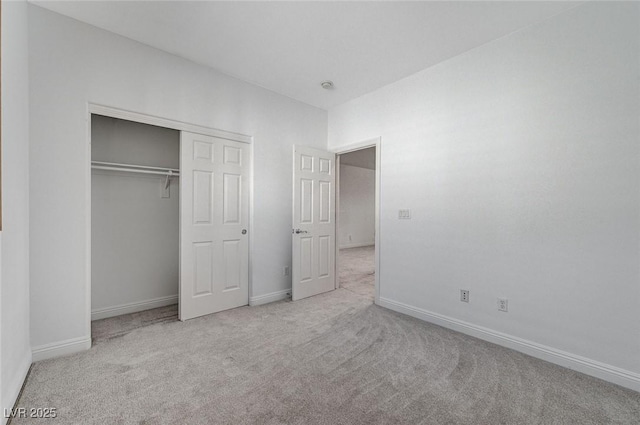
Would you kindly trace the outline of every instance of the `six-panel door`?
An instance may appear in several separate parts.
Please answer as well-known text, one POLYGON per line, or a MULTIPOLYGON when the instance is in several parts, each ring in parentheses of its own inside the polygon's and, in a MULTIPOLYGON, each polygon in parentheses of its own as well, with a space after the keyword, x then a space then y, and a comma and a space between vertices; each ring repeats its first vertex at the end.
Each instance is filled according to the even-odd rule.
POLYGON ((335 169, 335 155, 329 152, 302 146, 294 146, 293 195, 292 273, 292 299, 296 300, 335 289, 335 207, 334 203, 335 169))
POLYGON ((184 320, 248 304, 248 272, 249 236, 247 232, 249 221, 249 144, 186 132, 181 132, 180 191, 181 195, 180 218, 181 225, 180 280, 179 318, 184 320))

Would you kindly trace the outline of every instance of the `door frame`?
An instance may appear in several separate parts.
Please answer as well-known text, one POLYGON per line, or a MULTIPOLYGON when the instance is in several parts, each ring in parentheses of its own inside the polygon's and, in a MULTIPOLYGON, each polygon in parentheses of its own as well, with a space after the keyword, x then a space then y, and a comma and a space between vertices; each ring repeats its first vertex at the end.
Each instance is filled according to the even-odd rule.
POLYGON ((382 140, 380 136, 333 150, 332 152, 336 154, 336 189, 335 193, 336 213, 335 219, 336 223, 335 254, 335 261, 336 289, 340 288, 340 283, 338 271, 340 258, 339 253, 339 240, 338 236, 340 223, 340 161, 341 155, 360 150, 374 147, 376 151, 376 157, 375 161, 376 165, 375 176, 375 225, 374 223, 375 235, 374 241, 375 247, 374 255, 375 269, 374 292, 374 303, 379 305, 380 295, 380 193, 381 165, 381 158, 382 140))
MULTIPOLYGON (((254 219, 253 211, 254 193, 254 159, 253 136, 246 135, 185 122, 99 104, 88 102, 86 111, 87 123, 87 140, 85 156, 85 177, 87 182, 85 195, 86 239, 86 262, 85 291, 86 295, 85 302, 86 306, 85 315, 86 334, 91 336, 91 290, 92 286, 91 275, 91 258, 92 252, 91 235, 92 214, 91 201, 92 180, 91 167, 91 115, 95 114, 124 120, 182 131, 201 134, 234 141, 249 144, 249 156, 250 160, 249 169, 249 218, 248 229, 249 233, 248 284, 248 293, 247 306, 253 294, 253 275, 252 271, 253 247, 253 239, 252 234, 254 219)), ((180 295, 180 281, 179 283, 178 298, 180 295)))

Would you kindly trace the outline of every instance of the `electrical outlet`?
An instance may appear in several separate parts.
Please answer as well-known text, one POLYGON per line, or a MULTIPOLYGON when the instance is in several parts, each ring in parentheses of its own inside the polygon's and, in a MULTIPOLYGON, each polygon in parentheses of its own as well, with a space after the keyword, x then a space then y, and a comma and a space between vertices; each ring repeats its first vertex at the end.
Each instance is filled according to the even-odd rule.
POLYGON ((499 311, 508 312, 508 299, 504 298, 499 298, 497 299, 498 309, 499 311))
POLYGON ((469 291, 467 290, 462 290, 461 288, 460 293, 460 301, 469 303, 469 291))
POLYGON ((283 266, 283 275, 285 276, 289 276, 290 272, 290 270, 289 266, 285 266, 284 268, 283 266))

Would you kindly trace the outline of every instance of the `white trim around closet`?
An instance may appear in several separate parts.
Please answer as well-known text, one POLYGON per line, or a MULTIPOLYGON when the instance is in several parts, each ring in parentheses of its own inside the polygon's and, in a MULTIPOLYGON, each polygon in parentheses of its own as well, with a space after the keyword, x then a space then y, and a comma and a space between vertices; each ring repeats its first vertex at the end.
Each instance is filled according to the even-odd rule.
MULTIPOLYGON (((112 107, 88 102, 87 107, 87 141, 85 155, 85 175, 88 182, 85 194, 86 225, 86 247, 87 251, 86 280, 85 337, 75 339, 70 343, 64 342, 63 355, 85 350, 91 348, 91 322, 92 318, 91 303, 91 174, 91 115, 94 114, 177 130, 189 132, 236 141, 253 145, 253 137, 251 136, 174 120, 112 107)), ((253 196, 253 148, 250 152, 249 187, 249 268, 248 272, 249 280, 249 302, 253 292, 252 258, 253 248, 253 207, 254 203, 253 196)), ((59 350, 58 347, 43 347, 34 350, 34 357, 50 357, 46 352, 59 350)))
POLYGON ((88 103, 88 109, 89 115, 94 114, 152 125, 181 131, 185 131, 200 134, 251 144, 253 140, 252 136, 227 131, 169 119, 115 108, 96 104, 88 103))

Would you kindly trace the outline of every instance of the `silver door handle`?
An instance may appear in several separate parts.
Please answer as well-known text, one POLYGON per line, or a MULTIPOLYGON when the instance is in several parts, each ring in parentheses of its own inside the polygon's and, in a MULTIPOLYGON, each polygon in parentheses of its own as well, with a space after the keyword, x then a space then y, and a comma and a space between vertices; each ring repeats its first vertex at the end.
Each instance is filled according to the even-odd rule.
POLYGON ((246 229, 243 229, 241 233, 244 235, 248 232, 247 231, 246 229))
POLYGON ((297 229, 293 230, 293 233, 297 234, 306 233, 304 234, 308 233, 308 231, 304 231, 300 229, 297 229))

